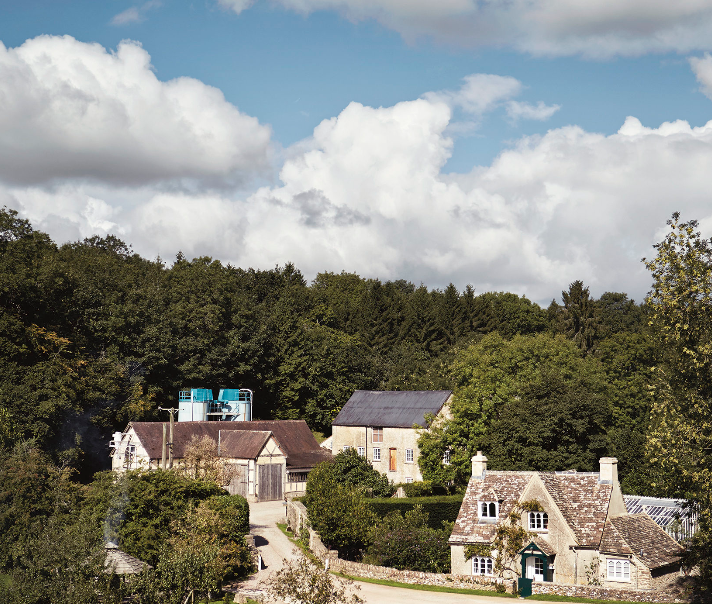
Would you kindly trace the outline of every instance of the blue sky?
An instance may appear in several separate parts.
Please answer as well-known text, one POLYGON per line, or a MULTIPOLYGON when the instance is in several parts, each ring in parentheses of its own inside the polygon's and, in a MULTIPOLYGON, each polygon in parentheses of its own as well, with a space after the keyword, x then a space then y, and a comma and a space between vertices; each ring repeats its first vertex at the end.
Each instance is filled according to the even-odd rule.
POLYGON ((575 279, 583 279, 596 295, 613 289, 641 299, 650 283, 639 261, 664 232, 665 221, 675 209, 712 227, 712 123, 712 61, 705 53, 712 44, 712 4, 683 0, 677 8, 655 1, 566 3, 562 0, 492 2, 487 13, 471 0, 272 0, 123 1, 32 0, 0 3, 0 39, 7 50, 0 59, 0 128, 0 161, 0 204, 11 206, 61 241, 114 232, 147 257, 206 254, 234 264, 266 268, 293 260, 309 278, 324 270, 345 270, 383 279, 406 278, 433 287, 474 285, 478 291, 510 290, 544 303, 575 279))

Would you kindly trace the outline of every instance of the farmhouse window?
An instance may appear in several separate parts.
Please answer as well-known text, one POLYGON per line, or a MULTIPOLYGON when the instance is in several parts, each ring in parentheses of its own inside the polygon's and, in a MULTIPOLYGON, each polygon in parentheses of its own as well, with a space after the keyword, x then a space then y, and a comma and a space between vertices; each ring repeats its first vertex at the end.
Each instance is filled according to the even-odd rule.
POLYGON ((443 454, 443 465, 450 465, 450 450, 448 449, 449 450, 445 450, 443 454))
POLYGON ((362 457, 366 456, 365 455, 365 447, 361 446, 358 446, 357 449, 358 455, 362 457))
POLYGON ((349 450, 351 447, 348 445, 344 445, 343 447, 343 451, 345 452, 349 450))
POLYGON ((373 461, 377 461, 380 462, 381 460, 381 449, 374 446, 373 451, 373 461))
POLYGON ((548 531, 548 514, 545 512, 529 512, 529 530, 548 531))
POLYGON ((396 455, 397 451, 395 448, 391 448, 390 450, 389 448, 389 471, 396 471, 397 467, 396 460, 396 455))
POLYGON ((493 574, 493 561, 491 557, 487 557, 475 556, 472 560, 472 575, 487 575, 489 576, 493 574))
POLYGON ((381 427, 374 427, 372 433, 372 442, 377 443, 382 443, 383 441, 383 428, 381 427))
POLYGON ((413 478, 411 477, 406 477, 406 483, 408 484, 413 483, 413 478))
POLYGON ((614 581, 630 581, 630 560, 613 559, 609 559, 607 563, 607 579, 614 581))
POLYGON ((498 518, 498 504, 495 502, 480 502, 479 509, 479 514, 481 518, 498 518))
POLYGON ((413 463, 414 458, 413 449, 406 449, 406 460, 405 458, 406 463, 413 463))

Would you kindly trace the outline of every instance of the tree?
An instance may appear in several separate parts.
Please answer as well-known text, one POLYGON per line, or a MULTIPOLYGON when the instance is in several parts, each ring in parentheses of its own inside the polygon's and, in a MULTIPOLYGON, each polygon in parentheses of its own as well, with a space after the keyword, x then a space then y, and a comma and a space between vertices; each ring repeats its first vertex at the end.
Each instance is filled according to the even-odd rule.
POLYGON ((284 561, 283 567, 275 573, 271 575, 267 582, 267 592, 271 602, 279 602, 288 601, 296 604, 359 604, 363 602, 354 592, 360 588, 354 585, 352 581, 336 578, 326 570, 318 566, 310 559, 302 555, 291 561, 284 561))
POLYGON ((218 455, 218 446, 216 441, 207 435, 201 437, 193 435, 185 450, 184 458, 177 471, 190 479, 212 482, 219 486, 227 486, 235 475, 235 469, 218 455))
POLYGON ((547 442, 541 442, 529 451, 525 447, 516 452, 503 446, 491 457, 495 468, 530 466, 534 469, 553 469, 552 465, 568 459, 582 465, 582 469, 592 469, 590 460, 600 449, 599 438, 605 425, 600 425, 608 411, 608 394, 602 367, 595 358, 584 358, 576 345, 562 337, 543 333, 529 336, 516 336, 509 341, 496 333, 491 333, 458 354, 451 368, 455 389, 451 410, 452 418, 421 433, 419 440, 420 456, 419 463, 424 479, 439 483, 445 478, 464 485, 471 474, 470 459, 478 449, 483 450, 487 438, 496 438, 494 424, 501 420, 514 444, 530 439, 525 409, 533 410, 547 433, 547 442), (586 452, 588 436, 580 434, 571 455, 558 455, 558 441, 571 445, 567 421, 577 420, 577 430, 591 431, 592 452, 586 452), (554 418, 545 417, 540 413, 543 408, 556 413, 554 418), (450 465, 442 462, 445 451, 450 451, 450 465))
POLYGON ((573 340, 586 355, 593 352, 596 342, 599 324, 596 304, 589 294, 589 288, 584 286, 582 281, 578 280, 570 284, 568 291, 562 291, 563 311, 561 316, 563 333, 573 340))
POLYGON ((347 556, 355 556, 367 546, 370 527, 376 522, 376 516, 367 504, 362 490, 340 482, 332 462, 321 462, 309 473, 304 501, 307 508, 311 526, 329 546, 337 548, 347 556))
POLYGON ((433 529, 428 526, 428 515, 419 504, 414 509, 406 512, 404 517, 398 510, 388 514, 372 528, 369 546, 365 555, 364 562, 399 569, 438 573, 449 572, 451 567, 450 552, 448 541, 452 528, 452 523, 441 529, 433 529))
POLYGON ((355 449, 349 448, 348 450, 340 452, 334 457, 331 470, 337 482, 354 487, 373 497, 391 497, 395 489, 386 476, 375 470, 366 458, 358 454, 355 449))
POLYGON ((653 276, 653 287, 647 300, 651 310, 651 323, 657 346, 658 363, 655 368, 654 399, 648 443, 652 462, 663 471, 663 484, 669 495, 687 498, 699 512, 699 531, 688 550, 687 564, 699 566, 702 583, 708 598, 712 592, 712 259, 712 241, 701 238, 696 221, 681 222, 679 213, 674 213, 668 224, 670 228, 664 240, 655 245, 656 257, 644 263, 653 276))

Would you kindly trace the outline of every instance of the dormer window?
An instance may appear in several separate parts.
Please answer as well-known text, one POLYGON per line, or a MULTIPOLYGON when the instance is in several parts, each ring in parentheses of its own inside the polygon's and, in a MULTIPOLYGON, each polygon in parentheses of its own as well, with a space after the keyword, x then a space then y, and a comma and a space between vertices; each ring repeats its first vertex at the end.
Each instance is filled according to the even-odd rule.
POLYGON ((480 518, 498 518, 498 502, 490 502, 484 501, 479 503, 479 514, 480 518))
POLYGON ((545 512, 529 512, 529 529, 537 531, 548 531, 548 514, 545 512))

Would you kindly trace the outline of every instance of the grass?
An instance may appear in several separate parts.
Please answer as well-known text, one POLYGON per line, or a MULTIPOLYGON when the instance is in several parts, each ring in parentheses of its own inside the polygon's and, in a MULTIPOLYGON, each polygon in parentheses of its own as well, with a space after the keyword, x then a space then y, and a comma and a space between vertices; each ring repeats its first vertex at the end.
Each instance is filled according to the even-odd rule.
POLYGON ((351 576, 340 573, 333 573, 338 576, 346 578, 354 581, 415 590, 420 591, 427 591, 445 593, 454 593, 467 595, 488 596, 495 597, 514 598, 513 594, 505 593, 498 593, 494 591, 450 587, 444 586, 437 586, 417 584, 402 583, 390 580, 386 580, 351 576))
POLYGON ((527 600, 531 600, 565 602, 579 603, 596 604, 640 604, 640 602, 625 601, 619 600, 608 600, 577 597, 562 596, 558 595, 537 594, 528 597, 527 600))

